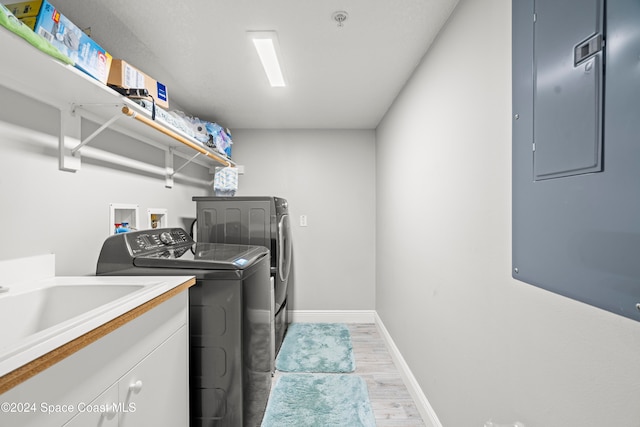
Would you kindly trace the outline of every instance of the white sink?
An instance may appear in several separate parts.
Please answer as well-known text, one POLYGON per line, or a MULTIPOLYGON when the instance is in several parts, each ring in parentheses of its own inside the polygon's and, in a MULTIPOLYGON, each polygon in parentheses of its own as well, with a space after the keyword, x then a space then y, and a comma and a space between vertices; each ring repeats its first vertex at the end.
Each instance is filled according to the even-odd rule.
POLYGON ((1 327, 0 332, 0 354, 4 350, 13 346, 21 340, 62 323, 77 316, 87 313, 97 308, 134 292, 143 289, 144 285, 101 285, 54 285, 12 294, 12 289, 0 295, 0 325, 10 325, 11 327, 1 327))
MULTIPOLYGON (((193 278, 192 276, 114 276, 44 277, 40 276, 23 281, 13 282, 0 282, 0 377, 32 361, 109 322, 193 278)), ((13 280, 18 275, 4 269, 6 262, 0 262, 0 280, 10 276, 13 280)))

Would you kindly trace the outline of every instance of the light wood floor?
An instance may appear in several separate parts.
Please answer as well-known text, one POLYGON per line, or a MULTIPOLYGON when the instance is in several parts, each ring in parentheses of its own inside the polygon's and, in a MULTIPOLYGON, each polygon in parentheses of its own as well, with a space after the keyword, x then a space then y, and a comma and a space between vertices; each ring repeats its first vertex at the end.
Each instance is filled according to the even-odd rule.
MULTIPOLYGON (((376 421, 376 427, 421 427, 425 426, 413 400, 410 396, 375 324, 348 324, 351 336, 356 364, 355 374, 361 376, 367 383, 370 400, 376 421)), ((274 383, 281 373, 276 371, 274 383)))
POLYGON ((364 378, 367 383, 371 404, 376 420, 377 427, 421 427, 425 426, 413 400, 409 394, 379 332, 374 324, 349 324, 356 364, 356 369, 354 373, 364 378))

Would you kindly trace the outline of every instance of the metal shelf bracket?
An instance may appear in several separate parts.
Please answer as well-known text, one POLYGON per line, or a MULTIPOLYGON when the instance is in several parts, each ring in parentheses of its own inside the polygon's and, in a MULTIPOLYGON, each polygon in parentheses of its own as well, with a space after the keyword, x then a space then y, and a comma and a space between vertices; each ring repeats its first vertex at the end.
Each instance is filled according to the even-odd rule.
POLYGON ((59 147, 59 169, 63 171, 74 172, 80 170, 81 164, 81 156, 79 151, 73 152, 73 148, 81 144, 81 117, 75 113, 75 110, 60 110, 60 124, 59 147))
POLYGON ((178 168, 174 170, 174 148, 169 148, 165 155, 165 165, 167 173, 165 180, 165 186, 170 189, 173 185, 173 179, 175 175, 201 155, 202 153, 198 152, 184 163, 178 168))
POLYGON ((124 117, 119 113, 115 115, 101 126, 100 127, 71 150, 71 153, 75 155, 84 146, 90 142, 102 132, 109 127, 116 121, 122 117, 124 117))
MULTIPOLYGON (((81 109, 83 105, 78 105, 72 104, 70 111, 61 110, 61 121, 59 143, 59 169, 65 171, 75 172, 81 169, 81 148, 85 146, 116 121, 122 117, 121 113, 116 114, 108 120, 91 134, 83 140, 81 138, 81 116, 77 110, 81 109)), ((110 107, 120 106, 116 104, 105 104, 110 107)))
POLYGON ((174 155, 173 153, 174 149, 170 146, 169 150, 165 151, 165 168, 166 172, 165 179, 165 188, 172 188, 174 184, 173 178, 176 172, 174 172, 174 155))

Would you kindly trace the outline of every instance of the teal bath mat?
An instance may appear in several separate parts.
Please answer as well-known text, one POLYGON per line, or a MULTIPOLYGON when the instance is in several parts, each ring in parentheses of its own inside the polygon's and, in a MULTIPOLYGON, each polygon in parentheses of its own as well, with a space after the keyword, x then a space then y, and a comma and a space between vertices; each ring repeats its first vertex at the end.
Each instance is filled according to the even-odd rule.
POLYGON ((283 374, 278 380, 271 393, 261 427, 372 427, 376 425, 368 394, 366 383, 361 377, 351 374, 283 374))
POLYGON ((276 367, 279 371, 288 372, 329 373, 335 373, 354 372, 355 364, 350 333, 346 325, 334 323, 295 323, 290 325, 276 360, 276 367))

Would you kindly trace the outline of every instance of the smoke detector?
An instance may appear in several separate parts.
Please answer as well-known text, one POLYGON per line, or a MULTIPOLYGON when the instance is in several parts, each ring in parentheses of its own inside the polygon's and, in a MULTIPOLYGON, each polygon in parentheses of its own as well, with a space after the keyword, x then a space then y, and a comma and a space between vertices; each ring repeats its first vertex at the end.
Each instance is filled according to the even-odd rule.
POLYGON ((345 11, 337 11, 332 14, 332 16, 333 20, 337 22, 337 26, 341 28, 342 26, 343 28, 343 24, 348 18, 348 13, 345 11))

